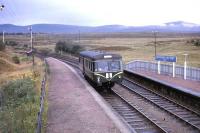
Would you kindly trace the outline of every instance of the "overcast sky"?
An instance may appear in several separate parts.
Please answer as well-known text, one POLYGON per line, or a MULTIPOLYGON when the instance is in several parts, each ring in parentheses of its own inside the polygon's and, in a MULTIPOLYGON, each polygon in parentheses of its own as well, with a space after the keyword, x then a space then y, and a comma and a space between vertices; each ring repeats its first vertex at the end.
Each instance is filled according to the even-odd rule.
POLYGON ((118 24, 123 25, 131 26, 154 25, 166 23, 166 22, 179 21, 179 20, 193 23, 200 24, 200 0, 0 0, 0 4, 5 5, 5 7, 0 13, 0 24, 9 23, 19 25, 27 25, 39 23, 45 23, 79 25, 95 26, 102 25, 118 24))

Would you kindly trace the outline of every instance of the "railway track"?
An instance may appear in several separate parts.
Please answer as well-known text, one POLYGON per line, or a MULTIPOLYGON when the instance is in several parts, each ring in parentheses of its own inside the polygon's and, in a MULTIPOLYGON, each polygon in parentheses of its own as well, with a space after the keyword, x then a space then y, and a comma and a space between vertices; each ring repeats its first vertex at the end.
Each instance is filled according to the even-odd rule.
MULTIPOLYGON (((199 114, 184 106, 161 95, 130 80, 126 78, 124 78, 121 85, 132 93, 136 94, 142 100, 146 102, 150 103, 154 106, 163 110, 176 119, 178 119, 183 125, 187 126, 189 130, 187 131, 192 132, 200 132, 200 114, 199 114)), ((122 117, 136 132, 152 132, 150 133, 159 132, 172 132, 166 126, 162 124, 154 118, 153 118, 149 116, 144 113, 143 109, 136 105, 130 103, 134 101, 126 101, 121 95, 114 91, 110 94, 107 93, 102 95, 105 99, 122 117)), ((78 69, 78 59, 76 58, 63 57, 59 57, 59 60, 63 61, 74 66, 78 69)))
POLYGON ((133 106, 129 103, 131 101, 127 101, 124 99, 119 95, 115 92, 114 91, 111 93, 102 93, 102 95, 107 102, 111 105, 113 109, 115 109, 118 114, 123 118, 125 122, 127 122, 130 127, 135 131, 139 133, 145 133, 143 132, 154 133, 166 133, 167 131, 158 125, 144 114, 142 110, 137 108, 133 106))
POLYGON ((178 119, 187 126, 189 127, 191 132, 200 132, 200 115, 197 113, 184 106, 177 103, 176 102, 169 99, 154 92, 128 79, 124 78, 121 85, 125 87, 130 90, 130 92, 137 94, 142 100, 148 102, 157 107, 161 109, 178 119))

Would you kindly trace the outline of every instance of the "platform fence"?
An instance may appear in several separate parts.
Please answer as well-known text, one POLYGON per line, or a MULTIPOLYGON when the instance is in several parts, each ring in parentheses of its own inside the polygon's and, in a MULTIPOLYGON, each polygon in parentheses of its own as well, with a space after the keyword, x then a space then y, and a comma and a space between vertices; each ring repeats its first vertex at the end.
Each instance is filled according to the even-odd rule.
MULTIPOLYGON (((135 60, 137 61, 132 61, 128 63, 125 65, 125 69, 126 69, 130 71, 139 70, 143 70, 155 72, 158 72, 158 66, 157 62, 144 61, 140 60, 135 60)), ((200 81, 200 68, 191 67, 187 67, 187 72, 186 76, 187 75, 186 79, 193 80, 195 80, 200 81)), ((173 68, 172 64, 167 64, 161 63, 160 66, 160 74, 168 75, 172 76, 173 74, 173 68)), ((184 66, 176 65, 175 68, 175 77, 179 77, 184 78, 184 66)))
POLYGON ((47 70, 47 68, 46 64, 47 64, 46 60, 44 60, 45 66, 45 72, 42 82, 41 87, 40 102, 40 107, 37 118, 37 126, 35 132, 36 133, 41 133, 42 129, 42 119, 44 108, 45 97, 46 93, 45 89, 46 85, 47 70))

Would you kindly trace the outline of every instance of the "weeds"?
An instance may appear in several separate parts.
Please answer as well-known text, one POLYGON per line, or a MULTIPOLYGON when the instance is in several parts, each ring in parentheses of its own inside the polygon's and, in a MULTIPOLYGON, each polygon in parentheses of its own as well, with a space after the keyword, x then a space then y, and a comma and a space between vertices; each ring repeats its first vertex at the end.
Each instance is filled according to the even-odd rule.
POLYGON ((5 85, 1 87, 1 93, 2 99, 1 97, 0 117, 1 121, 0 122, 0 131, 3 133, 12 132, 21 133, 25 133, 34 132, 37 115, 37 113, 39 109, 38 103, 39 101, 39 97, 38 97, 34 88, 34 81, 29 78, 24 78, 26 79, 20 79, 13 81, 12 81, 5 85))
POLYGON ((18 56, 13 56, 12 59, 15 64, 20 64, 20 60, 18 56))

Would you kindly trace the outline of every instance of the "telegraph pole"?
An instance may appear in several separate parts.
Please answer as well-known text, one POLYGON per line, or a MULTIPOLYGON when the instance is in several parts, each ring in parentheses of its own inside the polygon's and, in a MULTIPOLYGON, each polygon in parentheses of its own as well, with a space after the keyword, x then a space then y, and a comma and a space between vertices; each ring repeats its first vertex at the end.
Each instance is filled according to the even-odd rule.
POLYGON ((78 35, 79 43, 80 45, 80 29, 78 35))
POLYGON ((156 37, 157 39, 157 31, 152 31, 154 35, 154 42, 155 54, 155 59, 157 55, 157 44, 156 44, 157 42, 156 37))
POLYGON ((3 30, 3 44, 5 44, 5 39, 4 34, 5 32, 3 30))
POLYGON ((33 47, 34 49, 33 44, 32 30, 32 26, 30 26, 29 31, 30 29, 31 41, 30 39, 31 44, 31 48, 32 60, 32 64, 34 67, 34 54, 33 47))

